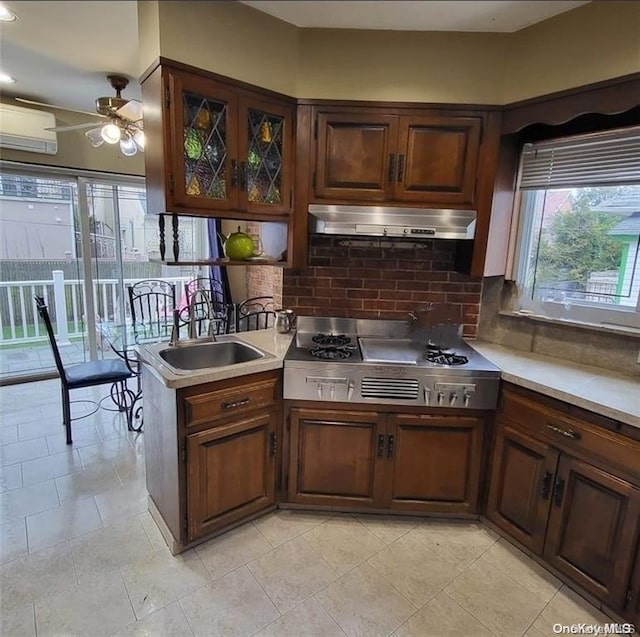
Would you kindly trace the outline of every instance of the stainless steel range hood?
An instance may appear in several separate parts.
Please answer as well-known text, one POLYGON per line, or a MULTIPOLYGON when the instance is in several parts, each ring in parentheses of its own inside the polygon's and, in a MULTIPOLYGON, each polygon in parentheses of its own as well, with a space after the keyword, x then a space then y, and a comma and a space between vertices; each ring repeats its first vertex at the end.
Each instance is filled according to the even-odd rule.
POLYGON ((310 217, 309 222, 310 232, 314 234, 324 234, 367 237, 379 237, 416 239, 474 239, 477 211, 470 210, 403 208, 380 206, 312 205, 308 206, 310 217))

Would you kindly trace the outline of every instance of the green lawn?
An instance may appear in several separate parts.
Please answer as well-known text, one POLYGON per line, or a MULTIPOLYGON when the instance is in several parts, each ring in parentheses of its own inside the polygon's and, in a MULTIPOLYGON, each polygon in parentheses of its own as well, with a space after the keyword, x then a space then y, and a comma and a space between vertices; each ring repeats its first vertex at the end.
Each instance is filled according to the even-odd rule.
MULTIPOLYGON (((9 326, 3 326, 2 332, 3 340, 0 344, 0 349, 9 349, 24 348, 32 344, 34 345, 47 342, 47 337, 44 325, 40 323, 40 336, 36 337, 35 324, 28 324, 26 327, 26 335, 23 325, 16 326, 15 331, 15 339, 29 338, 30 342, 12 342, 13 337, 9 326)), ((67 322, 68 333, 72 333, 75 328, 73 322, 67 322)), ((73 342, 81 341, 83 336, 71 336, 70 339, 73 342)), ((80 329, 84 326, 79 325, 80 329)))

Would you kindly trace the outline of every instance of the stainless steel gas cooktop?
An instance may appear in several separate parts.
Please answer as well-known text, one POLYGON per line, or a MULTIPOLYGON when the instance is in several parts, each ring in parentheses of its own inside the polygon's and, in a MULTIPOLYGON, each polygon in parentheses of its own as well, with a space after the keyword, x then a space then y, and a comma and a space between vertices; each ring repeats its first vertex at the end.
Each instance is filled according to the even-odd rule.
POLYGON ((497 404, 500 370, 460 339, 456 339, 452 347, 450 341, 444 346, 417 338, 406 321, 344 319, 313 317, 298 317, 296 336, 284 360, 284 399, 352 403, 389 404, 478 409, 494 409, 497 404))

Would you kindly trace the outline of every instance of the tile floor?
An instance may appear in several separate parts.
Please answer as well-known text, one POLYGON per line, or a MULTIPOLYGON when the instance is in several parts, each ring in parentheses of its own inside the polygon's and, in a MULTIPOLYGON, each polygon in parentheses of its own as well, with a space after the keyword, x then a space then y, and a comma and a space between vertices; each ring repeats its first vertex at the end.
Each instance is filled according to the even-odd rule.
MULTIPOLYGON (((128 432, 120 415, 102 411, 74 424, 74 447, 64 445, 57 380, 26 385, 0 388, 0 512, 2 519, 0 555, 1 635, 5 637, 56 637, 113 635, 119 637, 186 637, 259 635, 263 637, 343 636, 448 637, 550 637, 555 624, 604 623, 610 620, 521 553, 480 524, 348 515, 280 511, 261 518, 174 558, 170 554, 146 508, 142 437, 128 432)), ((100 390, 85 390, 86 397, 95 397, 100 390)))

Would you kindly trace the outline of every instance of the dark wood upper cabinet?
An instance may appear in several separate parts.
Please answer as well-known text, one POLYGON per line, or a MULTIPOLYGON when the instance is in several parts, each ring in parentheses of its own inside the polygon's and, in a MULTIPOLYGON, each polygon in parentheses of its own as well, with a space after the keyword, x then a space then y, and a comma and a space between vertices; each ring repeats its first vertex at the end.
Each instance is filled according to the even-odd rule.
POLYGON ((211 210, 228 210, 237 208, 239 199, 238 178, 238 137, 236 133, 238 122, 237 96, 232 90, 211 79, 183 72, 171 71, 168 76, 170 98, 171 144, 171 199, 176 206, 206 211, 211 210))
POLYGON ((292 207, 293 135, 294 109, 291 105, 273 100, 243 97, 240 101, 238 122, 240 127, 239 138, 239 204, 241 209, 261 214, 271 215, 277 213, 288 214, 292 207))
POLYGON ((473 203, 482 123, 481 118, 447 117, 428 117, 406 116, 400 118, 398 145, 397 174, 393 198, 402 201, 430 202, 442 204, 461 205, 473 203))
POLYGON ((145 156, 148 210, 152 213, 174 213, 187 215, 262 220, 285 219, 290 215, 293 202, 293 138, 295 111, 293 99, 281 99, 259 89, 251 90, 238 83, 201 71, 166 64, 158 67, 143 80, 142 87, 145 110, 145 130, 148 141, 145 156))
POLYGON ((399 511, 433 511, 457 513, 474 513, 477 508, 484 422, 482 418, 458 416, 404 415, 389 415, 388 420, 386 457, 393 461, 388 464, 385 483, 384 507, 399 511))
POLYGON ((498 526, 505 530, 522 544, 542 556, 545 539, 546 528, 559 453, 548 445, 508 426, 503 426, 496 437, 487 507, 487 517, 498 526))
POLYGON ((395 160, 395 148, 397 136, 398 117, 392 115, 378 114, 319 113, 317 120, 317 159, 315 179, 315 193, 317 197, 326 198, 382 201, 392 197, 396 173, 395 160))
POLYGON ((478 111, 465 115, 463 110, 448 115, 443 110, 378 108, 371 107, 336 109, 315 107, 316 162, 312 179, 315 199, 366 204, 371 201, 415 205, 471 207, 475 203, 476 185, 481 177, 478 164, 485 115, 478 111))
POLYGON ((624 608, 640 520, 640 491, 624 480, 569 456, 563 456, 560 461, 552 497, 553 502, 544 554, 545 559, 554 567, 613 608, 624 608))

